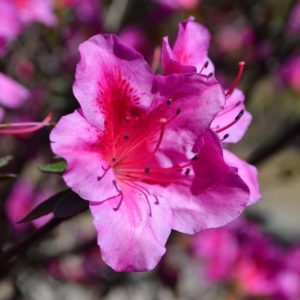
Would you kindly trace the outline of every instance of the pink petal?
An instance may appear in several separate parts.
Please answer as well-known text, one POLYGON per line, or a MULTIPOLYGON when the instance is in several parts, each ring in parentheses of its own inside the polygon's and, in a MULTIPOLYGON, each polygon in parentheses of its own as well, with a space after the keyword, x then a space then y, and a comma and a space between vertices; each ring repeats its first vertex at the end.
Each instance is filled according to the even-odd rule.
MULTIPOLYGON (((153 108, 154 114, 158 109, 159 104, 165 107, 168 99, 172 99, 172 104, 167 108, 162 116, 168 119, 177 116, 166 127, 166 129, 160 149, 166 153, 174 147, 174 141, 176 141, 176 149, 177 153, 183 153, 188 157, 193 157, 200 149, 202 145, 202 141, 201 136, 206 132, 217 113, 221 110, 225 100, 222 88, 214 78, 210 78, 208 81, 206 77, 195 73, 190 74, 175 74, 167 76, 156 76, 153 89, 157 94, 153 103, 153 108), (176 116, 176 112, 179 108, 182 111, 176 116)), ((173 161, 173 165, 180 162, 173 161)), ((154 120, 154 117, 150 117, 150 120, 154 120)))
POLYGON ((224 159, 227 164, 232 167, 234 167, 238 169, 238 173, 243 180, 248 186, 250 191, 250 198, 247 204, 247 205, 251 205, 257 201, 262 197, 259 191, 259 186, 257 169, 253 166, 240 159, 232 153, 228 151, 225 149, 223 149, 224 159))
POLYGON ((162 256, 165 252, 165 243, 171 231, 172 216, 170 207, 165 199, 148 194, 147 189, 137 183, 135 187, 126 185, 122 186, 123 198, 120 196, 114 201, 107 201, 100 203, 90 203, 90 207, 94 220, 94 224, 98 232, 98 243, 100 247, 103 260, 116 271, 147 271, 153 269, 157 264, 162 256))
MULTIPOLYGON (((210 41, 210 34, 206 27, 196 22, 194 22, 194 18, 190 17, 190 18, 184 21, 179 23, 179 28, 178 35, 173 48, 173 54, 174 55, 170 56, 170 49, 168 46, 168 41, 166 38, 164 41, 164 46, 162 49, 162 63, 166 74, 170 74, 175 72, 179 61, 179 63, 184 66, 195 66, 199 73, 207 60, 209 62, 208 67, 203 70, 202 74, 209 74, 210 72, 214 72, 214 67, 211 61, 209 60, 207 55, 209 47, 210 41)), ((180 72, 184 71, 183 68, 180 72)))
POLYGON ((11 40, 18 36, 20 33, 22 29, 22 25, 18 15, 18 12, 15 6, 11 0, 1 0, 0 3, 0 37, 4 38, 6 40, 11 40))
POLYGON ((199 3, 199 0, 154 0, 158 3, 171 9, 177 10, 184 9, 192 9, 196 8, 199 3))
MULTIPOLYGON (((231 95, 227 98, 225 106, 223 110, 219 113, 211 124, 211 128, 214 130, 221 128, 229 124, 234 121, 236 117, 241 111, 246 109, 244 103, 245 98, 243 93, 240 89, 235 89, 231 95)), ((225 134, 229 134, 229 137, 224 140, 224 142, 228 142, 235 143, 239 141, 244 135, 250 123, 251 123, 252 117, 250 113, 245 110, 243 115, 238 121, 238 122, 233 125, 229 128, 219 133, 218 134, 221 140, 225 134)))
POLYGON ((25 0, 27 1, 22 1, 21 4, 17 4, 19 11, 20 17, 23 23, 25 24, 29 24, 37 21, 51 27, 56 25, 57 24, 57 20, 56 16, 54 12, 54 1, 52 0, 25 0))
POLYGON ((106 146, 99 143, 99 139, 101 139, 103 133, 89 123, 82 115, 81 109, 61 118, 50 134, 51 146, 54 153, 66 159, 68 164, 67 169, 64 173, 63 177, 67 185, 75 192, 79 194, 83 198, 95 202, 99 202, 115 196, 119 194, 115 181, 115 176, 113 170, 108 165, 108 161, 103 158, 101 154, 101 148, 106 146))
POLYGON ((245 207, 249 199, 249 190, 247 186, 234 169, 227 166, 222 157, 222 149, 218 138, 212 131, 208 130, 204 137, 204 145, 199 154, 199 159, 193 165, 193 170, 186 178, 185 182, 180 181, 172 183, 166 187, 155 186, 156 194, 163 197, 168 200, 173 212, 173 221, 172 228, 181 232, 192 234, 207 228, 213 228, 225 225, 229 222, 238 217, 245 207))
POLYGON ((197 70, 195 66, 190 65, 186 65, 181 62, 180 59, 175 56, 172 49, 171 48, 168 41, 168 37, 164 37, 163 40, 161 58, 164 71, 164 75, 174 74, 187 73, 192 73, 197 72, 197 70))
POLYGON ((118 113, 125 110, 132 106, 138 108, 148 108, 152 101, 151 88, 153 77, 152 71, 144 59, 141 54, 121 43, 117 37, 113 35, 104 34, 94 36, 87 41, 80 45, 81 59, 77 66, 76 75, 76 80, 73 87, 74 93, 82 108, 84 114, 88 121, 102 130, 104 130, 104 123, 107 115, 110 116, 115 115, 112 119, 117 119, 118 113))
POLYGON ((0 103, 5 106, 9 108, 16 108, 20 106, 26 101, 29 96, 29 90, 24 87, 9 77, 0 72, 0 103))

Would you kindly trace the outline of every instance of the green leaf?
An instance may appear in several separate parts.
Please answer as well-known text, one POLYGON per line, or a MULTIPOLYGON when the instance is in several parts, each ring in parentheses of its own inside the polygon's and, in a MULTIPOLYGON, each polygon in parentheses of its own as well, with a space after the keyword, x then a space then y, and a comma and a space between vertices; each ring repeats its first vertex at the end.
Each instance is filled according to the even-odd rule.
POLYGON ((42 165, 39 166, 39 170, 46 173, 56 173, 60 174, 65 170, 67 166, 67 162, 65 161, 59 161, 54 163, 42 165))
POLYGON ((29 214, 19 221, 16 223, 23 223, 31 221, 47 214, 53 211, 58 202, 66 196, 73 192, 69 189, 62 191, 52 196, 40 204, 32 210, 29 214))
POLYGON ((7 156, 1 157, 0 160, 0 167, 2 167, 8 164, 10 160, 11 161, 13 158, 13 156, 9 155, 7 156))

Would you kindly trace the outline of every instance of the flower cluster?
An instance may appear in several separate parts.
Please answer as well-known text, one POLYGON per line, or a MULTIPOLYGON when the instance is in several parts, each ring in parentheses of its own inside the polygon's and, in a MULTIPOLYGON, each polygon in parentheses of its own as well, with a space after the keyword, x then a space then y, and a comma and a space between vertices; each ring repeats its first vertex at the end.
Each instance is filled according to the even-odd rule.
POLYGON ((298 262, 299 260, 299 246, 286 250, 264 233, 256 223, 241 218, 221 228, 209 229, 195 236, 193 240, 193 254, 202 261, 202 266, 207 278, 210 282, 219 282, 228 283, 237 290, 241 297, 245 296, 252 297, 267 297, 267 299, 298 299, 300 294, 300 271, 298 262))
POLYGON ((251 120, 248 113, 243 115, 245 122, 238 122, 243 112, 243 94, 239 91, 234 91, 235 85, 227 92, 222 88, 211 72, 213 65, 207 58, 209 35, 204 27, 190 19, 180 24, 180 31, 172 52, 165 37, 162 54, 162 63, 165 71, 164 75, 154 75, 147 63, 139 53, 125 45, 114 35, 104 34, 94 36, 80 46, 81 59, 77 67, 73 91, 81 107, 72 114, 62 117, 53 130, 50 137, 53 152, 67 160, 68 166, 62 177, 70 188, 89 202, 98 236, 98 241, 104 261, 117 271, 145 271, 154 268, 165 251, 165 243, 172 229, 182 232, 192 234, 207 228, 222 226, 239 216, 247 204, 253 203, 260 198, 257 186, 255 169, 222 149, 221 140, 232 136, 232 141, 239 140, 251 120), (193 56, 195 47, 198 53, 193 56))

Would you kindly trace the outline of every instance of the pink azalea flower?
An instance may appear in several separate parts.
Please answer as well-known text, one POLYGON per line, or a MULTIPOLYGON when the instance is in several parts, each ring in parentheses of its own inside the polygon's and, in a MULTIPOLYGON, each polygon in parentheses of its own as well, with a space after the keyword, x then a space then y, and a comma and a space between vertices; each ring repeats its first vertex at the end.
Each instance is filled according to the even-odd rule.
POLYGON ((94 20, 99 18, 98 13, 99 15, 100 7, 100 1, 98 0, 56 0, 57 4, 63 8, 66 7, 70 7, 74 8, 75 12, 79 19, 83 22, 91 22, 91 20, 94 20))
MULTIPOLYGON (((254 223, 240 218, 221 228, 209 229, 197 234, 192 241, 193 252, 195 256, 199 258, 206 274, 209 280, 214 282, 219 281, 225 282, 238 289, 239 293, 244 296, 263 297, 268 297, 268 299, 298 299, 300 288, 300 278, 296 271, 293 267, 288 265, 289 259, 285 260, 286 256, 289 257, 292 253, 287 253, 267 235, 263 233, 260 227, 254 223)), ((291 255, 291 260, 293 265, 297 264, 296 256, 291 255)))
POLYGON ((232 268, 234 267, 239 254, 239 246, 235 236, 227 226, 223 226, 225 227, 208 229, 195 236, 193 240, 193 254, 203 260, 205 264, 205 272, 208 280, 213 282, 218 281, 227 281, 232 280, 232 268))
MULTIPOLYGON (((204 74, 208 76, 213 76, 214 67, 207 55, 210 42, 210 35, 207 29, 202 25, 194 21, 193 16, 180 23, 178 35, 172 50, 169 44, 167 36, 164 39, 162 49, 162 64, 166 75, 172 74, 193 73, 204 74)), ((242 138, 250 123, 252 118, 249 112, 245 111, 245 107, 244 102, 245 98, 243 93, 239 90, 235 88, 243 71, 244 63, 241 61, 238 76, 230 89, 224 92, 226 102, 223 108, 216 116, 211 124, 211 129, 217 133, 222 141, 227 142, 237 142, 242 138)), ((232 154, 230 155, 226 152, 224 159, 230 165, 237 168, 239 174, 242 178, 249 186, 251 194, 249 205, 260 199, 261 197, 257 180, 257 173, 255 168, 240 160, 232 154)))
POLYGON ((300 93, 300 54, 289 57, 284 63, 283 63, 281 68, 280 69, 279 76, 282 81, 287 85, 297 92, 300 93))
POLYGON ((25 27, 33 22, 37 21, 43 23, 48 26, 53 26, 57 24, 57 19, 54 13, 53 8, 53 0, 0 0, 0 55, 3 55, 6 51, 6 46, 8 42, 16 38, 22 31, 25 27))
POLYGON ((22 105, 28 98, 30 94, 28 89, 18 83, 9 77, 0 72, 0 104, 1 104, 9 108, 16 108, 22 105))
POLYGON ((150 53, 149 49, 151 49, 150 44, 150 42, 145 33, 139 28, 135 26, 128 26, 124 28, 123 28, 119 34, 118 35, 119 39, 125 44, 140 52, 146 59, 150 53))
POLYGON ((77 67, 73 91, 82 108, 69 115, 62 117, 50 134, 52 151, 67 160, 68 166, 63 175, 65 182, 84 199, 90 201, 90 207, 98 234, 98 241, 104 261, 117 271, 145 271, 154 268, 165 251, 165 243, 172 229, 191 234, 206 228, 221 226, 236 218, 245 207, 249 199, 249 189, 236 172, 224 162, 219 138, 209 127, 216 114, 220 111, 225 101, 223 90, 215 79, 194 73, 165 76, 154 76, 149 66, 139 53, 123 44, 113 35, 96 35, 80 46, 81 60, 77 67))
POLYGON ((255 38, 255 34, 253 30, 250 26, 244 25, 238 26, 240 27, 234 26, 222 26, 217 32, 215 37, 217 49, 218 53, 226 53, 235 55, 239 51, 244 51, 247 49, 251 49, 253 45, 255 38))
POLYGON ((187 10, 196 8, 199 5, 200 1, 201 0, 156 0, 154 1, 164 6, 173 10, 187 9, 187 10))
MULTIPOLYGON (((213 64, 208 57, 208 52, 210 41, 210 34, 204 26, 194 21, 193 17, 190 18, 180 23, 179 24, 179 28, 178 35, 172 50, 168 42, 168 37, 164 38, 162 49, 162 62, 165 74, 184 73, 196 72, 202 74, 209 74, 213 75, 214 69, 213 64)), ((220 137, 224 137, 224 130, 220 129, 226 126, 226 134, 230 135, 226 138, 226 142, 236 142, 240 140, 247 129, 252 119, 250 114, 245 110, 243 93, 239 90, 233 90, 238 81, 237 81, 230 90, 225 93, 226 98, 226 103, 223 110, 219 114, 213 122, 212 127, 214 130, 214 126, 221 126, 218 130, 222 133, 220 137), (235 123, 235 119, 242 110, 244 112, 242 117, 235 123), (229 127, 225 125, 233 123, 229 127), (231 126, 236 123, 239 123, 234 126, 231 126)), ((240 71, 237 80, 241 76, 241 72, 243 68, 243 64, 240 64, 240 71)))
POLYGON ((11 0, 0 0, 0 55, 4 53, 5 51, 5 47, 7 42, 13 39, 19 35, 23 27, 19 18, 17 10, 15 6, 11 0))
POLYGON ((19 16, 23 24, 29 24, 37 21, 42 23, 50 27, 55 26, 57 22, 57 19, 54 13, 54 5, 53 0, 42 0, 44 1, 36 0, 9 0, 15 3, 19 16))
POLYGON ((32 225, 38 228, 42 226, 48 222, 52 217, 50 214, 37 219, 29 223, 19 224, 15 223, 23 218, 34 208, 39 204, 48 198, 51 194, 50 192, 38 190, 36 188, 32 182, 23 178, 19 178, 15 183, 10 193, 5 202, 5 208, 7 215, 16 234, 23 233, 32 227, 32 225))

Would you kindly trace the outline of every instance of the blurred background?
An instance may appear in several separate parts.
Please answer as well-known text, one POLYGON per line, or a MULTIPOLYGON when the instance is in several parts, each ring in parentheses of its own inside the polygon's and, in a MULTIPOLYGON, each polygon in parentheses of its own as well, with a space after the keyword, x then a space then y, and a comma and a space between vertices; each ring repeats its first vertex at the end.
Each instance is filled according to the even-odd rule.
MULTIPOLYGON (((238 87, 245 93, 247 110, 252 114, 252 122, 242 141, 228 146, 229 150, 258 168, 262 200, 247 208, 239 219, 220 229, 206 230, 195 237, 173 232, 167 244, 167 253, 152 272, 136 274, 116 273, 102 262, 90 213, 86 211, 65 221, 19 256, 0 267, 0 300, 25 299, 87 299, 131 300, 138 299, 291 299, 300 300, 300 87, 300 1, 258 0, 209 0, 0 0, 0 122, 5 123, 42 121, 51 111, 55 120, 79 107, 72 93, 76 65, 79 60, 78 45, 96 33, 115 33, 126 43, 140 52, 151 65, 155 51, 160 47, 163 36, 169 36, 171 43, 176 38, 178 23, 192 15, 209 29, 212 36, 209 56, 215 66, 217 79, 228 89, 236 77, 239 61, 246 61, 246 67, 238 87)), ((49 145, 50 126, 33 133, 17 135, 0 134, 0 248, 4 250, 17 243, 42 226, 50 219, 50 215, 25 224, 15 224, 38 204, 66 187, 60 175, 42 173, 37 166, 55 161, 49 145)))

